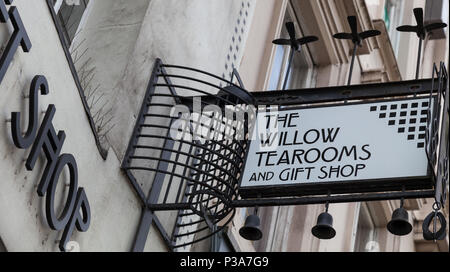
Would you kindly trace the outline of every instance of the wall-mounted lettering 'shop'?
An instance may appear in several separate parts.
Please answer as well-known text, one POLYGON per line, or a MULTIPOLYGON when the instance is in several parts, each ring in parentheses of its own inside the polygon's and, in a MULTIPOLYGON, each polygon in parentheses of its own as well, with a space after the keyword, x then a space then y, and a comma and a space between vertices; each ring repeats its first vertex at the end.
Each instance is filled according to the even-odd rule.
POLYGON ((287 22, 286 25, 287 30, 290 37, 289 39, 282 39, 284 38, 277 39, 272 41, 273 44, 280 45, 289 45, 291 48, 288 67, 286 74, 286 77, 284 81, 283 90, 286 88, 287 80, 288 79, 291 66, 294 54, 294 52, 298 51, 299 53, 301 50, 301 46, 310 43, 320 40, 315 36, 306 36, 302 38, 297 39, 295 33, 295 27, 293 22, 287 22))
POLYGON ((349 16, 347 19, 350 27, 351 29, 351 33, 344 33, 346 32, 334 34, 333 37, 336 39, 341 39, 350 40, 354 43, 354 47, 350 69, 348 84, 349 85, 351 84, 351 80, 352 76, 354 62, 358 46, 362 47, 362 41, 368 38, 377 36, 381 34, 381 32, 377 30, 371 30, 365 31, 358 33, 357 26, 357 18, 354 16, 349 16))
POLYGON ((406 25, 398 27, 397 30, 401 32, 411 32, 416 33, 419 39, 419 50, 417 63, 416 78, 417 80, 419 77, 420 63, 421 59, 422 43, 425 39, 428 33, 429 35, 434 30, 441 29, 447 27, 447 24, 443 23, 433 23, 425 25, 424 21, 423 8, 415 8, 413 11, 417 24, 416 26, 406 25))

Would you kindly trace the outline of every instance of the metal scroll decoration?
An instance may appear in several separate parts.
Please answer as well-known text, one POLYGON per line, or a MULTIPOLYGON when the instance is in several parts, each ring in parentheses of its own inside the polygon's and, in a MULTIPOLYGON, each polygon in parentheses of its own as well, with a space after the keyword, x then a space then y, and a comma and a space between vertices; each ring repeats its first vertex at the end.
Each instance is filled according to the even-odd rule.
POLYGON ((239 196, 237 191, 239 178, 243 169, 248 143, 247 117, 241 120, 222 113, 227 108, 231 108, 235 116, 248 105, 254 105, 253 97, 240 86, 221 78, 206 72, 186 67, 164 64, 158 59, 155 64, 153 71, 122 166, 132 185, 143 204, 143 217, 133 250, 143 251, 150 223, 154 223, 164 238, 169 249, 174 250, 181 247, 185 247, 207 238, 220 231, 231 221, 235 212, 232 202, 239 196), (158 213, 171 211, 177 213, 175 222, 160 223, 158 213))
POLYGON ((430 166, 433 170, 433 174, 435 182, 435 202, 433 205, 433 210, 425 219, 422 226, 424 240, 443 240, 446 236, 446 228, 447 222, 440 210, 445 204, 447 199, 447 192, 449 172, 448 166, 449 164, 448 136, 449 114, 449 92, 447 88, 448 80, 448 75, 444 63, 441 62, 439 68, 434 63, 432 79, 433 86, 437 83, 437 105, 439 106, 434 107, 434 112, 428 111, 428 116, 435 116, 428 119, 428 128, 426 132, 427 148, 427 155, 430 166), (440 225, 440 229, 437 229, 437 224, 438 220, 440 225), (442 110, 442 115, 437 113, 442 110), (432 230, 429 229, 432 224, 432 230))

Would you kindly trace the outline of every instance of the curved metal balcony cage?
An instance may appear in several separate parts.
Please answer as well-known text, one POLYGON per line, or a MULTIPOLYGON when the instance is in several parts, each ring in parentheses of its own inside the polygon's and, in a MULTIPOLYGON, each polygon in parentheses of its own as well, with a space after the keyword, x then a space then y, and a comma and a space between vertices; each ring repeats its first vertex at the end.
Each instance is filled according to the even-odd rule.
POLYGON ((209 237, 223 229, 233 218, 235 209, 232 203, 238 196, 238 183, 243 169, 249 142, 248 123, 249 115, 255 115, 250 106, 254 104, 254 99, 242 86, 238 75, 239 85, 209 73, 186 67, 164 64, 158 59, 155 65, 122 166, 145 208, 154 212, 156 225, 171 249, 185 247, 209 237), (164 212, 174 213, 169 216, 158 216, 164 212), (160 222, 157 218, 164 218, 165 222, 160 222))

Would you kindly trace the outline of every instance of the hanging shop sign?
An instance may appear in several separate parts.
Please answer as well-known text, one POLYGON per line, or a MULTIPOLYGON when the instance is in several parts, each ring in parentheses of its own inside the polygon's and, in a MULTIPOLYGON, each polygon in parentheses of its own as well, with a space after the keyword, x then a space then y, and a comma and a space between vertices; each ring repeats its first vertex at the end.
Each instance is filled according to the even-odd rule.
POLYGON ((257 118, 257 125, 254 130, 239 191, 242 197, 271 196, 291 196, 333 193, 354 193, 384 191, 394 188, 423 189, 432 187, 431 179, 426 151, 426 135, 428 128, 428 114, 432 112, 433 99, 426 98, 395 100, 346 105, 306 108, 284 108, 277 111, 259 111, 257 118))
MULTIPOLYGON (((64 131, 56 131, 52 122, 56 112, 56 105, 49 105, 41 125, 38 130, 39 105, 38 100, 39 92, 43 95, 49 94, 49 87, 45 76, 38 75, 32 80, 29 95, 29 113, 27 130, 23 136, 21 124, 21 114, 17 112, 12 113, 11 122, 12 138, 15 146, 20 149, 32 148, 25 164, 28 171, 33 171, 39 156, 43 151, 47 162, 37 189, 37 194, 41 197, 46 197, 45 208, 46 220, 52 230, 63 231, 59 245, 60 251, 65 251, 66 244, 69 240, 76 226, 78 230, 84 232, 88 230, 91 216, 89 202, 83 187, 78 187, 78 172, 76 160, 72 154, 61 154, 66 135, 64 131), (60 179, 61 174, 66 166, 69 170, 69 190, 67 199, 61 214, 55 213, 55 201, 56 187, 60 179)), ((8 12, 5 3, 11 5, 13 0, 0 0, 0 22, 5 23, 11 20, 14 31, 0 59, 0 85, 4 77, 15 53, 20 46, 27 53, 32 47, 16 6, 10 7, 8 12)))

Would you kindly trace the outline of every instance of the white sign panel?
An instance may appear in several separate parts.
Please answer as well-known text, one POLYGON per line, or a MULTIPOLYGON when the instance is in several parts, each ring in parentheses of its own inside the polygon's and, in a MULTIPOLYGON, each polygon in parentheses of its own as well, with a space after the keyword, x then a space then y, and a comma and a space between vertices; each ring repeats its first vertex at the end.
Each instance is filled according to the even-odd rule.
POLYGON ((427 127, 427 113, 429 106, 429 98, 397 101, 386 101, 373 103, 288 110, 282 110, 275 112, 259 112, 257 125, 254 131, 240 188, 249 188, 257 186, 276 186, 310 184, 319 184, 325 182, 359 181, 427 176, 428 165, 425 149, 425 135, 427 127))

